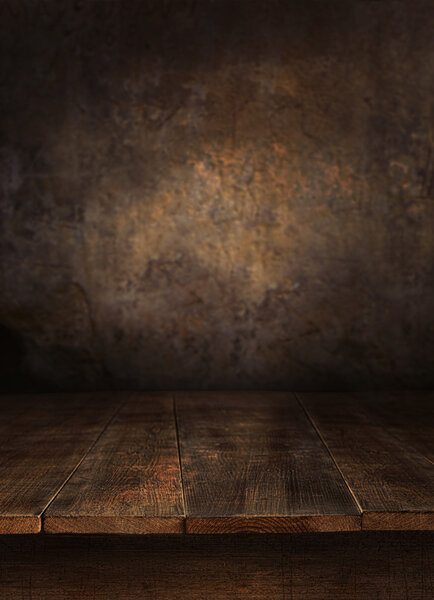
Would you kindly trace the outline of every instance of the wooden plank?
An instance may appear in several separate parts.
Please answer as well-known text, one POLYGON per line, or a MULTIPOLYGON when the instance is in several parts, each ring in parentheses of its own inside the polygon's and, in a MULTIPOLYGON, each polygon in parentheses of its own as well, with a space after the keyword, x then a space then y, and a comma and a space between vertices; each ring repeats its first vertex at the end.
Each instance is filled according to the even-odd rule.
POLYGON ((432 509, 433 471, 431 462, 416 450, 388 432, 366 407, 363 401, 354 396, 343 394, 300 394, 300 399, 334 458, 362 509, 362 527, 366 529, 389 530, 429 530, 434 528, 434 521, 432 509))
POLYGON ((0 533, 38 533, 41 528, 41 514, 79 463, 103 429, 123 399, 121 396, 102 394, 84 394, 66 395, 50 394, 52 395, 0 396, 0 533))
POLYGON ((292 535, 159 536, 16 536, 3 542, 0 536, 0 597, 4 600, 32 599, 45 600, 184 600, 229 600, 430 600, 434 597, 433 582, 433 550, 432 535, 422 532, 354 532, 292 535))
POLYGON ((51 533, 131 533, 137 534, 160 533, 180 533, 184 532, 183 504, 173 400, 170 394, 149 393, 145 394, 136 394, 126 403, 44 515, 44 531, 51 533))
POLYGON ((374 393, 358 396, 370 412, 374 414, 375 421, 393 435, 425 456, 432 462, 434 461, 434 392, 396 392, 394 393, 374 393))
POLYGON ((283 393, 188 393, 176 395, 176 400, 186 513, 186 529, 188 533, 278 532, 356 530, 360 528, 359 510, 330 456, 292 394, 283 393))

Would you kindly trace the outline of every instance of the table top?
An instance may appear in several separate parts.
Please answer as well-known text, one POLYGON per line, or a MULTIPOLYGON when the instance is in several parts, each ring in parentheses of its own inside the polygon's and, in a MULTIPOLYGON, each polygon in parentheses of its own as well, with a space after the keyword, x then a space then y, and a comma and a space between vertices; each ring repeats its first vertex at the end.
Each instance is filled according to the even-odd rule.
POLYGON ((434 393, 377 393, 363 394, 264 392, 130 392, 85 394, 9 395, 0 396, 0 534, 38 533, 131 534, 287 533, 374 530, 434 530, 433 503, 433 419, 434 393))

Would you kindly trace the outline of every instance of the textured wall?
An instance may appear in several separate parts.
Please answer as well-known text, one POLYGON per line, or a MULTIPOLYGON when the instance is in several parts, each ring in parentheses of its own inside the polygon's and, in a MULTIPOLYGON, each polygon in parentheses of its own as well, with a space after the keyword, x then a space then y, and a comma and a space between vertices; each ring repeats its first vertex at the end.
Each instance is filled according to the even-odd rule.
POLYGON ((72 1, 58 0, 1 0, 1 129, 0 152, 1 219, 0 332, 2 386, 28 389, 165 388, 283 388, 301 389, 429 387, 434 385, 434 112, 434 6, 431 0, 213 0, 72 1))

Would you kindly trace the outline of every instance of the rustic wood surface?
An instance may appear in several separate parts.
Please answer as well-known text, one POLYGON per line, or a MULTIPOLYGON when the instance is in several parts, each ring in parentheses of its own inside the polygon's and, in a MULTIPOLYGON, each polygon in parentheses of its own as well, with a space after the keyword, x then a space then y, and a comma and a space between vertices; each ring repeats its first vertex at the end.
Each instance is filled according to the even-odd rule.
POLYGON ((184 533, 184 514, 178 453, 176 427, 172 395, 161 393, 142 394, 134 394, 119 412, 99 440, 46 512, 44 519, 44 530, 50 533, 184 533))
POLYGON ((4 600, 301 600, 431 600, 434 596, 432 571, 433 559, 432 535, 418 532, 353 532, 332 534, 195 536, 0 536, 0 597, 4 600))
MULTIPOLYGON (((346 394, 300 394, 300 399, 340 469, 363 511, 362 518, 362 528, 383 530, 434 529, 433 508, 433 471, 431 462, 411 445, 402 440, 400 435, 391 432, 384 424, 386 418, 384 410, 380 418, 365 405, 364 399, 346 394)), ((404 423, 395 417, 393 422, 400 423, 404 428, 404 423)), ((399 402, 393 407, 399 411, 399 402)))
POLYGON ((432 463, 434 459, 434 392, 402 392, 398 393, 381 393, 363 394, 358 397, 374 416, 376 422, 404 443, 412 447, 428 458, 432 463))
POLYGON ((432 394, 374 394, 370 395, 302 394, 297 397, 288 393, 197 392, 177 394, 162 393, 57 395, 0 397, 0 533, 37 533, 43 529, 49 533, 118 533, 129 534, 164 533, 284 533, 314 531, 330 532, 363 529, 433 530, 433 467, 428 458, 432 450, 432 394))
POLYGON ((53 394, 37 396, 0 396, 0 533, 38 533, 41 528, 41 515, 88 451, 124 399, 123 395, 107 394, 79 394, 63 396, 53 394))
POLYGON ((188 533, 278 532, 355 530, 360 527, 359 510, 334 463, 293 395, 285 393, 197 393, 177 394, 176 400, 186 513, 186 529, 188 533))

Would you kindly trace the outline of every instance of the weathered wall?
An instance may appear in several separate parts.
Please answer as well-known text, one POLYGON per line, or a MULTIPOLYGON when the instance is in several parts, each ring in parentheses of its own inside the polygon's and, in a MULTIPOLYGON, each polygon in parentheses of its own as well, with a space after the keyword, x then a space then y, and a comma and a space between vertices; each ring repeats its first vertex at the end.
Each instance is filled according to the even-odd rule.
POLYGON ((0 309, 3 387, 34 389, 157 388, 320 388, 432 387, 434 383, 434 167, 433 163, 434 11, 432 0, 213 0, 74 1, 56 0, 1 0, 1 30, 1 298, 0 309))

